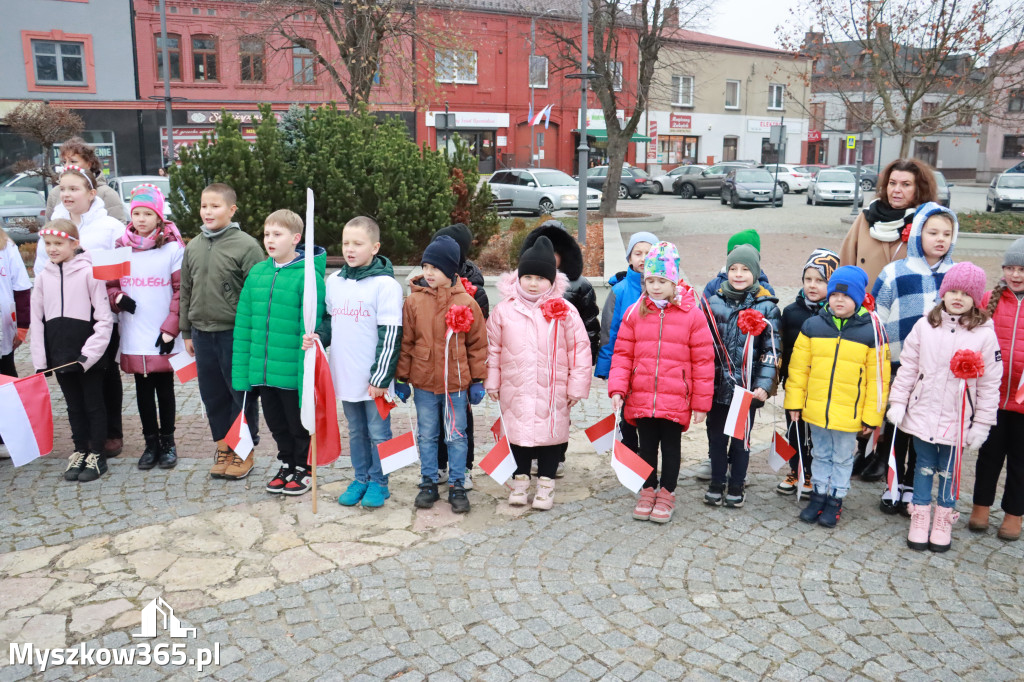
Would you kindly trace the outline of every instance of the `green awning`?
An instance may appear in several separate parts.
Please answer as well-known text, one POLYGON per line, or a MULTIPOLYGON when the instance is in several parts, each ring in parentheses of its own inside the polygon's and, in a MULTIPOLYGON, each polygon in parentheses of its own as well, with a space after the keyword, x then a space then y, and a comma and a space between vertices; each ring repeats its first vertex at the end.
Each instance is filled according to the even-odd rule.
MULTIPOLYGON (((607 131, 604 129, 588 129, 587 133, 587 137, 600 141, 607 140, 607 131)), ((638 143, 642 143, 651 142, 651 137, 634 132, 631 138, 631 142, 638 143)), ((580 134, 580 129, 574 129, 574 133, 580 134)))

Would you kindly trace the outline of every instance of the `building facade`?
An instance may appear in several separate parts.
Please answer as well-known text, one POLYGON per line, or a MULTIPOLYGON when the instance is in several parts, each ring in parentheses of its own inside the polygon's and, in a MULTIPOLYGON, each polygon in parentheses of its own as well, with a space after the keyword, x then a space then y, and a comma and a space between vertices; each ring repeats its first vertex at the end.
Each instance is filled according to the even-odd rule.
POLYGON ((995 110, 991 119, 984 124, 980 138, 976 181, 987 183, 1003 171, 1024 161, 1024 87, 1021 83, 1021 71, 1024 67, 1024 42, 1004 48, 1001 52, 1022 55, 1009 64, 1011 73, 1008 78, 1001 76, 994 79, 991 105, 995 110))

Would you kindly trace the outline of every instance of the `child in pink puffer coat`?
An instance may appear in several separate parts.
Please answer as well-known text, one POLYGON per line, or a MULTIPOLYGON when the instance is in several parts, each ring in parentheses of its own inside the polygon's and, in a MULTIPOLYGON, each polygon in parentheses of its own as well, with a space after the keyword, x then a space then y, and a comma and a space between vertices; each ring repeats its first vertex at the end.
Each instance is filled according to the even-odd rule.
POLYGON ((538 485, 532 508, 546 510, 552 508, 557 466, 568 445, 571 407, 589 395, 592 370, 590 340, 579 313, 562 298, 569 280, 556 269, 553 245, 542 235, 520 257, 518 270, 503 275, 498 286, 503 299, 492 311, 487 321, 488 349, 486 391, 491 398, 499 401, 504 429, 517 464, 508 504, 523 505, 528 503, 531 461, 538 461, 538 485))
POLYGON ((619 329, 612 360, 608 389, 615 413, 625 403, 624 418, 638 427, 640 457, 654 468, 644 485, 633 513, 633 519, 667 523, 672 518, 681 457, 681 434, 693 423, 700 423, 711 408, 714 394, 715 362, 713 342, 704 314, 698 309, 692 290, 679 280, 679 254, 673 243, 661 242, 648 252, 645 262, 641 297, 625 314, 619 329), (657 474, 659 444, 662 455, 660 486, 657 474))
POLYGON ((963 447, 977 448, 984 443, 996 418, 1003 369, 998 341, 989 315, 980 305, 985 292, 986 274, 971 262, 961 262, 946 271, 939 291, 940 301, 928 314, 914 325, 901 350, 901 364, 890 391, 889 421, 912 437, 917 455, 912 502, 908 506, 911 517, 907 543, 911 549, 944 552, 950 548, 952 528, 958 518, 954 483, 957 479, 955 456, 958 441, 963 437, 963 447), (931 493, 936 472, 939 477, 938 499, 933 526, 931 522, 931 493), (950 365, 958 351, 969 351, 974 360, 969 357, 958 358, 956 375, 950 365), (962 410, 962 388, 966 384, 966 409, 962 410))

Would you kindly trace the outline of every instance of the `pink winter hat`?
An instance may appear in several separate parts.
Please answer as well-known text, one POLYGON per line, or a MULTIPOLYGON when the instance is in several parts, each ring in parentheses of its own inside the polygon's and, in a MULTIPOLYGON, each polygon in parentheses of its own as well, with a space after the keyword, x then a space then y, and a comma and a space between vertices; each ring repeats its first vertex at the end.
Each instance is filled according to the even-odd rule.
POLYGON ((939 292, 940 298, 950 291, 958 290, 964 292, 973 299, 975 306, 979 306, 986 289, 986 276, 984 270, 970 262, 965 261, 956 264, 945 273, 939 292))
POLYGON ((164 205, 165 201, 161 192, 155 185, 149 184, 141 184, 132 189, 129 211, 129 217, 132 210, 136 208, 146 208, 152 210, 162 219, 164 218, 164 205))

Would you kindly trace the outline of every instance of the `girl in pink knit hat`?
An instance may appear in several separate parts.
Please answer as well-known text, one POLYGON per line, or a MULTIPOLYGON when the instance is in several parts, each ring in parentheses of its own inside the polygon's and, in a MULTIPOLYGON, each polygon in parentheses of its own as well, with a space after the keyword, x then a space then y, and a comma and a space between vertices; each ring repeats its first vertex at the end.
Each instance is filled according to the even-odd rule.
POLYGON ((985 293, 986 277, 980 268, 969 262, 960 262, 946 272, 939 291, 940 301, 928 314, 914 325, 901 350, 901 365, 890 391, 889 421, 912 437, 917 455, 912 502, 908 506, 911 518, 907 544, 911 549, 944 552, 950 548, 952 528, 959 516, 955 506, 959 495, 960 458, 964 448, 979 448, 986 441, 991 426, 995 424, 1002 373, 1001 353, 993 324, 986 310, 980 306, 985 293), (931 518, 931 494, 936 473, 939 479, 937 503, 933 524, 931 518))

